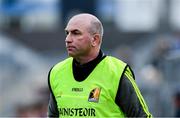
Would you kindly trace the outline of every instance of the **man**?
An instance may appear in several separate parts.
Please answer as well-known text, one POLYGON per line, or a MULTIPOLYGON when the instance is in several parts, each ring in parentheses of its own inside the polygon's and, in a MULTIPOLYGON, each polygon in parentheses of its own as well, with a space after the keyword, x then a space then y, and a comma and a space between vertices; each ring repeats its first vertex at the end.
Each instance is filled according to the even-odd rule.
POLYGON ((51 92, 49 104, 48 115, 50 117, 111 117, 109 118, 118 117, 151 117, 147 107, 141 94, 135 82, 133 73, 128 65, 120 60, 110 56, 106 56, 101 50, 100 47, 102 42, 103 32, 103 27, 101 23, 98 18, 90 14, 83 13, 73 16, 68 23, 65 29, 66 37, 65 41, 68 54, 70 57, 59 63, 54 66, 49 73, 49 87, 51 92))

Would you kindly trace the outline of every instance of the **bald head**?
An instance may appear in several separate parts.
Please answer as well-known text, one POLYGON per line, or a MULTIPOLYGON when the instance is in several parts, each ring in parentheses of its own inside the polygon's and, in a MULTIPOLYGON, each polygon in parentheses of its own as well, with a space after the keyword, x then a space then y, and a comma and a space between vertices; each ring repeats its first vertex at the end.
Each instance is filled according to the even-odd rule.
POLYGON ((97 57, 97 54, 98 56, 102 41, 103 29, 102 25, 98 18, 90 14, 86 14, 82 13, 84 14, 79 14, 72 17, 69 21, 65 29, 66 35, 66 40, 65 38, 66 45, 68 52, 69 56, 71 56, 75 58, 76 60, 82 64, 90 61, 97 57))
POLYGON ((77 21, 80 25, 80 23, 82 24, 86 24, 86 25, 88 29, 89 33, 94 34, 100 34, 101 40, 103 36, 103 27, 101 21, 95 16, 91 14, 85 13, 81 13, 83 14, 79 14, 74 16, 70 19, 68 24, 72 22, 73 21, 77 21))

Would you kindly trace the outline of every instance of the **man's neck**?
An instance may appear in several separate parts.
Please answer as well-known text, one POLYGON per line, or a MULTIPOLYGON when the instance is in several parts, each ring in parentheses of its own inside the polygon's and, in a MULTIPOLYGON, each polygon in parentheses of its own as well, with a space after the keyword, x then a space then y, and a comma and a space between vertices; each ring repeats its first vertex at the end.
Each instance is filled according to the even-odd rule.
POLYGON ((81 65, 85 64, 93 60, 99 55, 99 51, 95 51, 97 52, 89 56, 87 56, 75 58, 76 61, 81 65))

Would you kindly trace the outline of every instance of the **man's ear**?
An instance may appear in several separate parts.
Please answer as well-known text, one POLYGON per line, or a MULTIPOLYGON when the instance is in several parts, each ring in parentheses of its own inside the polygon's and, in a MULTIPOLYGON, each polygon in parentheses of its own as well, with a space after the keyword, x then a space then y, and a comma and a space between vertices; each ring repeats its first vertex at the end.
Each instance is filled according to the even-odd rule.
POLYGON ((92 41, 92 45, 93 47, 99 45, 100 45, 100 35, 98 34, 94 34, 92 41))

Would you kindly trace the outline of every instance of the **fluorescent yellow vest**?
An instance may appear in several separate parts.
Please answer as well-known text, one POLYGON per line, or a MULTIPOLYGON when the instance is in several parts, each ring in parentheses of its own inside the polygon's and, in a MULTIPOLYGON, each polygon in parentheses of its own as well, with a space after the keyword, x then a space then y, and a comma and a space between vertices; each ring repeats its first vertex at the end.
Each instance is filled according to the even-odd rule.
POLYGON ((107 56, 101 61, 84 81, 80 82, 76 81, 74 78, 72 68, 72 58, 69 58, 61 62, 54 66, 50 74, 50 85, 53 93, 57 102, 60 117, 101 117, 99 118, 105 117, 109 117, 113 118, 118 117, 124 117, 124 115, 122 111, 117 105, 115 102, 115 98, 117 93, 118 88, 120 79, 126 65, 127 64, 113 57, 107 56))

